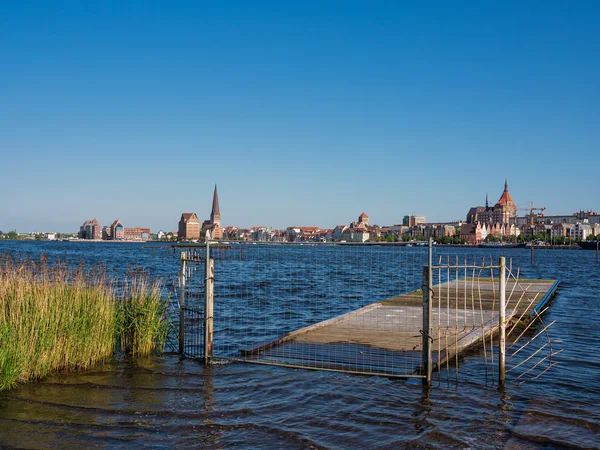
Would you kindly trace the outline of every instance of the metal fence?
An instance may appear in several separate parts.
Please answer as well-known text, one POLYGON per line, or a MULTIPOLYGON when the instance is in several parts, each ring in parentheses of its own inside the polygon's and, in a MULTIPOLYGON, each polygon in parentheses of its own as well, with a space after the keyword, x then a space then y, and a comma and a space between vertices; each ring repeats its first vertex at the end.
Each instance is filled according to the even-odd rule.
MULTIPOLYGON (((248 244, 228 245, 209 243, 211 258, 214 262, 214 325, 212 358, 307 368, 381 374, 392 376, 420 376, 421 348, 407 347, 402 337, 410 328, 413 339, 422 340, 420 315, 422 306, 416 305, 408 309, 385 304, 380 302, 417 289, 421 286, 422 267, 428 262, 428 246, 424 245, 248 244)), ((182 252, 183 294, 182 347, 184 354, 200 356, 195 344, 202 345, 201 339, 192 338, 193 343, 187 341, 187 334, 206 335, 205 331, 192 326, 195 319, 209 321, 213 315, 206 315, 202 301, 190 302, 206 296, 205 275, 201 269, 195 269, 191 258, 199 258, 200 264, 206 264, 206 248, 182 252)))
POLYGON ((549 297, 557 285, 551 280, 521 280, 518 268, 513 268, 512 261, 507 261, 502 257, 495 261, 490 258, 462 258, 441 257, 431 269, 432 279, 431 286, 432 292, 431 333, 432 367, 437 374, 437 381, 458 381, 461 358, 469 348, 476 346, 482 350, 486 381, 503 383, 510 381, 518 384, 538 377, 556 363, 556 357, 560 352, 555 345, 558 341, 552 339, 548 331, 553 322, 548 324, 544 323, 543 314, 547 309, 542 302, 544 296, 549 297))
POLYGON ((522 283, 510 262, 475 259, 471 260, 438 256, 433 266, 435 247, 423 245, 257 244, 229 244, 211 242, 200 247, 187 249, 181 253, 179 316, 179 352, 189 357, 243 362, 401 377, 418 377, 430 382, 432 372, 437 372, 438 380, 458 378, 461 355, 472 346, 482 346, 487 376, 504 383, 507 372, 518 382, 538 376, 536 372, 553 364, 555 354, 545 326, 539 327, 543 311, 534 311, 538 296, 522 283), (525 321, 525 327, 511 327, 525 321), (547 342, 538 346, 545 335, 547 342))

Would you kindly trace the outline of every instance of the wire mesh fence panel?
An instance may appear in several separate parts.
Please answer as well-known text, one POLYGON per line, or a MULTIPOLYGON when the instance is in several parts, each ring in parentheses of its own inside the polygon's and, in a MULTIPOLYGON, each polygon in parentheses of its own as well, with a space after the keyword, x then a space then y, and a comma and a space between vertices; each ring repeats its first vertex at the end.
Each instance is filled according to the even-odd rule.
POLYGON ((488 341, 498 329, 499 313, 499 264, 485 258, 464 259, 447 255, 440 258, 432 269, 433 285, 433 296, 431 328, 433 365, 437 369, 438 379, 445 377, 448 381, 451 377, 458 380, 459 358, 464 350, 474 345, 483 346, 486 367, 492 376, 494 372, 494 353, 487 351, 488 341))
POLYGON ((458 380, 461 354, 474 347, 481 348, 485 366, 485 381, 496 382, 500 374, 500 365, 508 373, 512 372, 510 378, 517 382, 540 374, 554 363, 557 352, 552 350, 552 341, 548 336, 547 330, 551 324, 544 324, 540 307, 556 286, 555 280, 519 280, 518 269, 513 269, 510 260, 506 270, 504 303, 505 307, 506 345, 506 364, 500 364, 499 346, 501 287, 500 264, 490 258, 461 258, 441 255, 432 268, 433 295, 431 329, 433 366, 437 369, 438 381, 458 380))
POLYGON ((205 260, 206 250, 202 248, 182 252, 181 257, 180 289, 179 302, 179 312, 176 316, 177 324, 179 331, 179 352, 186 356, 193 358, 200 358, 204 356, 205 324, 205 301, 206 275, 205 260))
POLYGON ((422 294, 415 292, 422 284, 422 267, 427 264, 428 250, 427 246, 295 244, 239 244, 227 249, 210 249, 215 262, 214 308, 214 357, 277 365, 401 376, 419 376, 418 370, 421 365, 422 294), (408 304, 399 301, 400 295, 414 292, 408 304))
POLYGON ((513 314, 512 326, 507 332, 506 367, 507 381, 520 384, 537 379, 558 363, 558 356, 563 350, 560 346, 562 340, 554 338, 551 332, 555 321, 545 321, 544 314, 548 308, 546 305, 548 296, 547 285, 552 284, 551 290, 556 289, 558 282, 554 280, 525 280, 521 278, 518 269, 513 269, 511 264, 508 270, 508 283, 514 287, 509 291, 507 301, 507 309, 509 314, 513 314))

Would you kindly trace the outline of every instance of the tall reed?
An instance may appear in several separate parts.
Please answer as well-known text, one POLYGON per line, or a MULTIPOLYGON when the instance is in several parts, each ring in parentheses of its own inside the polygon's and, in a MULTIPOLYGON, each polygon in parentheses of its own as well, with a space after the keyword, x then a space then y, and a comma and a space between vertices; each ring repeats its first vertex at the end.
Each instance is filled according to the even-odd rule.
POLYGON ((129 272, 122 285, 122 298, 120 302, 119 321, 119 339, 122 350, 134 356, 146 356, 155 350, 162 351, 166 342, 169 326, 167 318, 167 304, 161 296, 160 285, 156 282, 150 282, 146 273, 134 272, 129 272))
POLYGON ((19 383, 41 378, 53 372, 87 369, 112 357, 119 344, 135 356, 142 356, 163 348, 168 327, 165 304, 160 295, 159 286, 149 283, 146 277, 138 277, 125 283, 125 289, 117 289, 115 282, 109 279, 102 267, 85 270, 82 264, 73 270, 65 261, 57 261, 51 264, 43 257, 38 261, 14 258, 5 254, 0 260, 0 390, 12 387, 19 383))

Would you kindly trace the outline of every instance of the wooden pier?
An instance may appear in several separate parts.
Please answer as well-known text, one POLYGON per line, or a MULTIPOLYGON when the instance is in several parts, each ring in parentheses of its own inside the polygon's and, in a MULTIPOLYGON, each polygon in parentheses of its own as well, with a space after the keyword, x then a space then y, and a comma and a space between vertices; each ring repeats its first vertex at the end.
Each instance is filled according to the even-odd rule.
MULTIPOLYGON (((423 293, 421 289, 406 294, 376 302, 359 309, 291 332, 269 343, 242 351, 242 357, 253 362, 310 368, 335 370, 404 377, 419 376, 422 362, 421 356, 423 340, 423 293)), ((450 359, 457 358, 468 349, 481 344, 498 332, 499 290, 499 280, 481 279, 460 279, 433 286, 433 294, 430 337, 433 369, 444 367, 450 359)), ((510 325, 527 320, 541 311, 556 291, 559 282, 552 280, 510 280, 506 284, 506 322, 510 325)))

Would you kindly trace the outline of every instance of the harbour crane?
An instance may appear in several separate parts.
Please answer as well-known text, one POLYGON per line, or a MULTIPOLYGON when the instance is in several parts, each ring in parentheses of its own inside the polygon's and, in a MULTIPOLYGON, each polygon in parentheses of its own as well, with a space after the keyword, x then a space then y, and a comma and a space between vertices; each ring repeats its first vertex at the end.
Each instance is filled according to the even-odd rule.
POLYGON ((532 227, 535 223, 535 218, 534 211, 540 211, 540 213, 547 209, 544 207, 538 208, 534 207, 534 203, 532 200, 531 205, 531 207, 527 208, 517 208, 517 210, 524 211, 529 211, 530 220, 530 224, 532 227))

